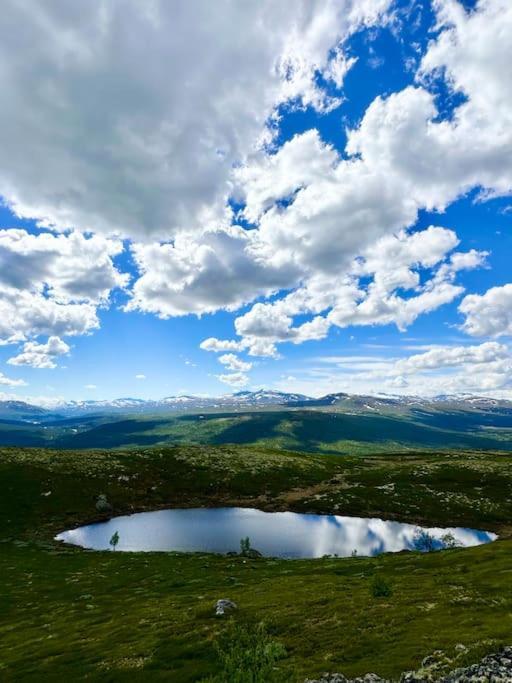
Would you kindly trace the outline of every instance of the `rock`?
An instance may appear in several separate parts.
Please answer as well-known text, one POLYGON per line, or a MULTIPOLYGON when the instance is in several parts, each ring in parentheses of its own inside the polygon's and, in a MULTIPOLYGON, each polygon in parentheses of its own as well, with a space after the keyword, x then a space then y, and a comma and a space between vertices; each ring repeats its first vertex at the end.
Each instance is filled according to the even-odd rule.
MULTIPOLYGON (((424 664, 428 661, 428 670, 410 671, 403 673, 400 678, 400 683, 462 683, 512 683, 512 647, 505 647, 501 651, 484 657, 480 663, 463 668, 459 668, 449 673, 442 675, 434 673, 432 664, 444 653, 437 651, 423 660, 424 664)), ((320 679, 307 679, 304 683, 388 683, 390 682, 372 673, 353 679, 348 679, 341 674, 334 673, 332 674, 324 674, 320 679)), ((459 644, 455 648, 460 654, 469 650, 465 645, 459 644)))
POLYGON ((348 679, 344 675, 340 674, 324 674, 321 679, 306 679, 305 683, 347 683, 348 679))
POLYGON ((262 557, 262 553, 257 550, 253 548, 250 548, 241 554, 244 556, 249 558, 254 559, 262 557))
POLYGON ((103 513, 110 513, 113 509, 112 505, 108 502, 106 494, 100 494, 97 499, 96 504, 96 511, 103 513))
POLYGON ((423 659, 421 663, 421 667, 423 668, 427 668, 432 666, 436 664, 437 662, 436 658, 432 655, 429 655, 423 659))
POLYGON ((237 609, 237 604, 229 599, 220 599, 216 602, 215 611, 215 616, 224 616, 228 612, 233 611, 237 609))
POLYGON ((380 678, 377 674, 369 673, 361 677, 358 677, 354 679, 347 679, 343 674, 337 673, 325 674, 319 679, 307 679, 304 683, 390 683, 384 679, 380 678))

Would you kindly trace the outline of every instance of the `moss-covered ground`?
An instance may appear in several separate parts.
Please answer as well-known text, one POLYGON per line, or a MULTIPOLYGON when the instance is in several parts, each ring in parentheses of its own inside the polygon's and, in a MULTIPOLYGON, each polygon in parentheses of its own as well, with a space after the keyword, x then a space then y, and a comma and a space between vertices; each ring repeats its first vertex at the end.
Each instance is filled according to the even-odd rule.
POLYGON ((372 671, 391 678, 419 665, 420 660, 437 648, 449 653, 461 642, 480 656, 482 648, 512 641, 512 486, 509 454, 482 452, 409 453, 339 458, 239 447, 183 447, 142 448, 125 451, 61 451, 21 449, 0 449, 0 681, 199 681, 219 669, 215 645, 229 622, 214 617, 214 601, 227 596, 240 606, 234 618, 245 625, 265 621, 272 635, 286 647, 287 656, 278 662, 283 680, 303 681, 306 676, 329 670, 352 675, 372 671), (114 503, 114 514, 147 509, 197 505, 237 505, 382 517, 449 526, 462 525, 497 531, 502 539, 486 546, 429 553, 403 553, 378 557, 292 561, 217 556, 201 554, 94 552, 63 546, 51 540, 58 531, 96 519, 95 499, 102 492, 114 503), (391 587, 391 595, 375 598, 371 587, 378 576, 391 587))

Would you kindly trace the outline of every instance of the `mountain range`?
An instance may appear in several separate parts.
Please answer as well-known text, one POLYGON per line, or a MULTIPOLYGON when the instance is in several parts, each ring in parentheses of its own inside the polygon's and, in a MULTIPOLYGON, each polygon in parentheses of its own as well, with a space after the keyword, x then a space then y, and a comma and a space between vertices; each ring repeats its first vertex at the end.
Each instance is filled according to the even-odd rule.
POLYGON ((315 398, 300 394, 261 389, 257 391, 242 391, 217 397, 189 395, 171 396, 156 400, 125 397, 112 400, 91 400, 62 402, 54 405, 50 408, 21 401, 0 401, 0 419, 9 419, 27 421, 40 421, 62 417, 105 414, 153 414, 165 412, 228 411, 239 411, 270 408, 323 408, 351 414, 372 413, 401 413, 413 410, 460 411, 479 411, 512 410, 512 401, 472 395, 441 395, 427 398, 415 396, 394 396, 384 395, 376 396, 341 393, 331 393, 319 398, 315 398))

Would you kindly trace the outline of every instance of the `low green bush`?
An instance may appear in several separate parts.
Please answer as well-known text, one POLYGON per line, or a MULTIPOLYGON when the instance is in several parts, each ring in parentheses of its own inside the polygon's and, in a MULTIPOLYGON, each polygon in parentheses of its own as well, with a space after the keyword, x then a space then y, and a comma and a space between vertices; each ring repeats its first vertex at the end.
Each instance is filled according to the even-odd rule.
POLYGON ((251 627, 238 624, 233 620, 217 645, 217 653, 222 667, 220 672, 214 676, 204 680, 203 683, 282 683, 287 680, 284 673, 278 670, 276 665, 279 660, 286 656, 286 651, 283 645, 274 639, 269 633, 264 623, 251 627))
POLYGON ((372 596, 376 598, 385 597, 390 597, 392 594, 392 588, 382 577, 376 576, 373 580, 371 584, 371 590, 372 596))

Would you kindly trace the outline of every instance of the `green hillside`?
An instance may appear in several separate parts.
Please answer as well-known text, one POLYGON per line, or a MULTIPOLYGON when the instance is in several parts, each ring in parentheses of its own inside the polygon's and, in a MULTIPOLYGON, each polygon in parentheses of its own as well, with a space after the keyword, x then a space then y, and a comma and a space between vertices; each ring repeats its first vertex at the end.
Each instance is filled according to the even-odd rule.
POLYGON ((512 449, 512 418, 508 413, 496 414, 471 411, 412 411, 402 414, 347 413, 334 410, 308 410, 286 409, 245 412, 214 412, 195 414, 114 417, 110 415, 102 415, 51 420, 41 424, 13 421, 0 421, 0 445, 49 446, 68 449, 89 448, 111 448, 186 443, 256 445, 310 452, 348 454, 356 452, 367 452, 429 448, 512 449))
POLYGON ((297 454, 260 448, 194 446, 119 450, 72 451, 0 449, 0 581, 0 680, 5 681, 171 681, 181 683, 206 680, 221 669, 216 645, 231 628, 229 622, 214 617, 214 601, 227 596, 239 604, 234 622, 250 629, 264 620, 271 637, 286 649, 276 668, 276 680, 303 683, 305 677, 329 670, 356 676, 371 670, 390 678, 417 666, 432 651, 442 649, 448 658, 456 656, 455 645, 465 644, 467 661, 478 661, 482 653, 510 640, 512 605, 510 586, 512 540, 501 540, 486 546, 430 553, 400 553, 375 557, 297 561, 216 556, 204 554, 93 552, 62 546, 51 540, 58 531, 98 519, 95 498, 104 492, 114 506, 114 514, 166 507, 210 505, 233 505, 372 516, 441 525, 462 525, 497 531, 504 539, 510 537, 512 472, 509 455, 501 453, 418 453, 340 457, 297 454), (384 598, 373 594, 375 581, 383 582, 390 590, 384 598))

